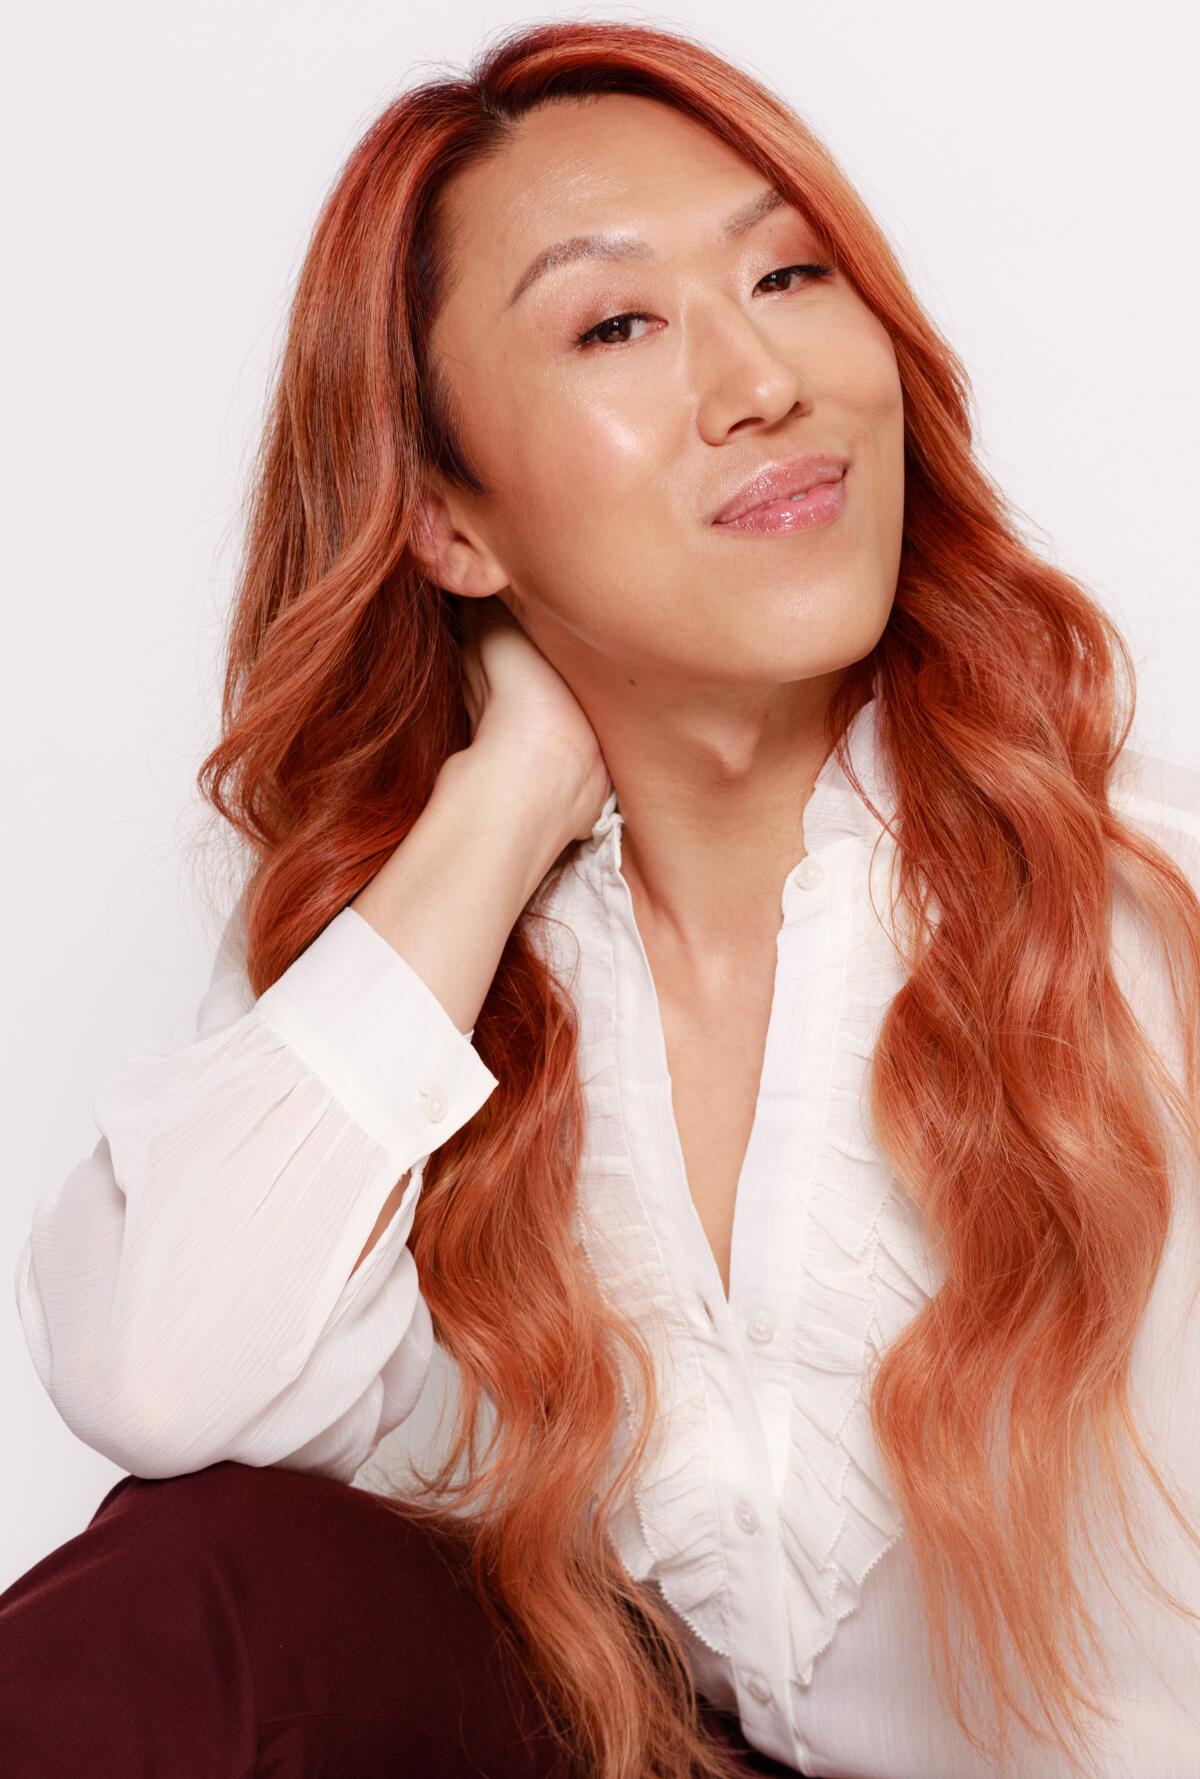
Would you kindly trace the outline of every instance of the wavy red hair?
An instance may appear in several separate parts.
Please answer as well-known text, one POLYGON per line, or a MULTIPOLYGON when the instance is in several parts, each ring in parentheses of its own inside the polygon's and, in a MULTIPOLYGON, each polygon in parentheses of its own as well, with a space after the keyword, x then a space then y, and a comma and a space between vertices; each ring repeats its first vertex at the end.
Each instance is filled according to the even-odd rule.
MULTIPOLYGON (((1200 1158, 1200 902, 1170 857, 1115 816, 1107 788, 1133 717, 1121 714, 1118 673, 1133 687, 1132 661, 1114 625, 1075 580, 1035 555, 975 455, 965 369, 920 308, 883 234, 822 145, 782 99, 695 40, 643 26, 573 21, 501 33, 462 77, 435 77, 395 99, 356 145, 323 205, 300 275, 245 515, 245 549, 228 637, 220 739, 199 770, 200 790, 249 850, 246 969, 255 995, 266 989, 376 872, 419 817, 445 757, 468 744, 456 602, 424 575, 408 543, 429 466, 481 493, 427 343, 447 282, 439 199, 456 170, 499 152, 530 108, 553 99, 632 91, 677 107, 731 145, 803 209, 894 342, 907 417, 905 534, 893 613, 872 655, 849 669, 828 714, 832 750, 877 677, 880 731, 896 771, 897 905, 909 913, 908 980, 886 1013, 872 1065, 872 1111, 879 1139, 946 1259, 946 1281, 884 1356, 872 1381, 873 1423, 921 1573, 935 1672, 964 1730, 982 1748, 1004 1745, 1006 1715, 1080 1756, 1090 1711, 1104 1712, 1083 1660, 1091 1626, 1067 1552, 1083 1510, 1082 1456, 1094 1451, 1110 1505, 1133 1536, 1126 1461, 1134 1452, 1165 1495, 1128 1400, 1130 1351, 1163 1251, 1172 1205, 1162 1098, 1200 1158), (1109 963, 1110 911, 1118 890, 1138 898, 1168 949, 1184 1041, 1182 1091, 1134 1019, 1109 963), (994 1712, 992 1741, 966 1711, 961 1682, 971 1662, 994 1712)), ((396 1506, 465 1537, 482 1598, 522 1658, 554 1730, 588 1779, 729 1779, 741 1768, 701 1730, 688 1666, 670 1615, 630 1581, 606 1537, 609 1508, 634 1475, 655 1417, 654 1366, 638 1332, 602 1299, 571 1234, 583 1121, 574 1008, 535 944, 536 896, 508 940, 473 1039, 501 1083, 477 1116, 429 1158, 410 1242, 439 1339, 462 1383, 452 1451, 436 1476, 396 1506), (599 1485, 624 1406, 620 1354, 640 1381, 639 1438, 607 1494, 599 1485)))

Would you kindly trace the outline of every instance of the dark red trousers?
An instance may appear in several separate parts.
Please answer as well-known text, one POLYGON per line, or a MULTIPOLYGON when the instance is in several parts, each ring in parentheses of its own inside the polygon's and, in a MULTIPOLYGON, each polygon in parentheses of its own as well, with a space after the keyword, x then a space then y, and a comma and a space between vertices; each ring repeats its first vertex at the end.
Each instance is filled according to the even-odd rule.
MULTIPOLYGON (((15 1779, 512 1779, 568 1779, 568 1768, 518 1667, 473 1592, 455 1546, 389 1511, 375 1494, 327 1478, 230 1462, 162 1481, 125 1476, 105 1495, 87 1528, 50 1553, 0 1595, 0 1768, 15 1779)), ((795 1772, 748 1748, 734 1719, 705 1704, 705 1723, 742 1757, 747 1774, 795 1772)))

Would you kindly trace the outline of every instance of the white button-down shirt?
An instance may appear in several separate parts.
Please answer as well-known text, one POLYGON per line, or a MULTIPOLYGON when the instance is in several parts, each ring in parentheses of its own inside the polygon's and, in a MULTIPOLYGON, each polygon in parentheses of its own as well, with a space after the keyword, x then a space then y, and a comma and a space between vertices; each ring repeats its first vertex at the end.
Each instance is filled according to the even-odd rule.
MULTIPOLYGON (((604 1286, 633 1317, 655 1350, 661 1415, 639 1486, 614 1519, 614 1538, 629 1572, 674 1610, 700 1689, 739 1717, 750 1744, 808 1774, 873 1779, 996 1779, 946 1714, 932 1684, 914 1566, 871 1433, 865 1371, 940 1282, 917 1209, 894 1179, 865 1114, 865 1082, 879 1024, 905 977, 887 926, 893 841, 830 756, 804 812, 804 854, 783 885, 774 990, 755 1116, 737 1187, 728 1299, 686 1181, 656 992, 621 866, 622 818, 614 795, 543 905, 556 922, 532 923, 580 1009, 580 1067, 588 1115, 575 1230, 604 1286)), ((256 1002, 242 968, 240 905, 228 924, 190 1046, 129 1058, 94 1101, 101 1142, 37 1207, 14 1280, 26 1341, 46 1389, 77 1436, 135 1475, 177 1475, 226 1458, 353 1478, 374 1447, 413 1410, 431 1365, 432 1327, 408 1244, 425 1159, 469 1120, 499 1083, 423 981, 353 908, 344 909, 256 1002), (357 1272, 350 1273, 395 1180, 413 1174, 388 1228, 357 1272)), ((1122 1577, 1115 1599, 1104 1576, 1085 1573, 1085 1596, 1107 1638, 1114 1722, 1099 1737, 1099 1779, 1194 1779, 1200 1768, 1200 1634, 1122 1577)), ((1200 1334, 1190 1301, 1200 1255, 1195 1168, 1183 1167, 1174 1227, 1135 1356, 1134 1392, 1154 1454, 1185 1489, 1200 1483, 1200 1334)), ((1114 795, 1122 814, 1167 848, 1200 891, 1200 772, 1125 750, 1114 795)), ((1183 1079, 1163 964, 1134 911, 1117 902, 1112 957, 1120 985, 1183 1079)), ((1154 1495, 1144 1498, 1157 1572, 1200 1609, 1200 1563, 1154 1495)), ((896 808, 870 702, 849 731, 852 764, 885 818, 896 808)), ((1043 1747, 1007 1768, 1009 1779, 1057 1779, 1071 1770, 1043 1747)))

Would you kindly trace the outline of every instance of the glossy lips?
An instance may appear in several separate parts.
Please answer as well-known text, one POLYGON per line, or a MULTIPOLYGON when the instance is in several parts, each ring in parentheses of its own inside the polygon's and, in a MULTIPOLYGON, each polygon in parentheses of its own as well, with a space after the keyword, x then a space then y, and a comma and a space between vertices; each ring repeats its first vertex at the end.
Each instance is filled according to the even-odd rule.
POLYGON ((849 461, 837 455, 808 455, 768 463, 744 484, 712 520, 721 530, 758 533, 775 533, 814 529, 832 522, 844 508, 846 495, 844 480, 849 461), (805 490, 804 498, 790 498, 805 490))

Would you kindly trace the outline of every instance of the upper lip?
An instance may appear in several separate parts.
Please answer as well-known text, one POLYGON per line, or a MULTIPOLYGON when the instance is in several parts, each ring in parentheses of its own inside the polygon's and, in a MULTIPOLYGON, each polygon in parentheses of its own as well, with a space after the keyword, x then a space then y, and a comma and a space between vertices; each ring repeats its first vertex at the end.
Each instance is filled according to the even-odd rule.
POLYGON ((849 466, 847 458, 838 454, 810 454, 775 460, 764 465, 742 484, 714 517, 712 523, 726 523, 740 516, 752 508, 805 490, 817 483, 835 481, 841 478, 849 466))

